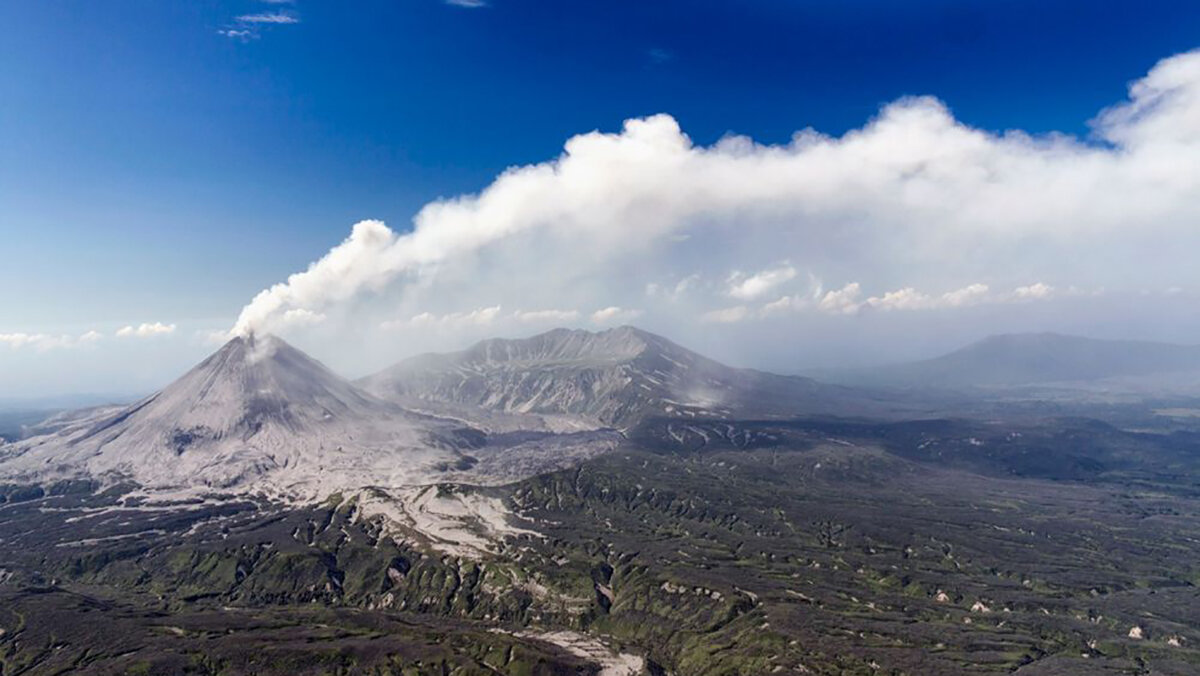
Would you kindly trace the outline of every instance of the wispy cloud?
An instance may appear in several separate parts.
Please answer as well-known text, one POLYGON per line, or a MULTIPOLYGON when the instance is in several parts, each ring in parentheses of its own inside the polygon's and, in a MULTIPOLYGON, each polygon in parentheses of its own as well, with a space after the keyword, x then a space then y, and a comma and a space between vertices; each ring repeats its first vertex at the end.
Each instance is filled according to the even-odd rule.
POLYGON ((164 324, 160 322, 144 323, 137 326, 129 325, 118 330, 115 335, 121 338, 135 337, 136 338, 146 338, 150 337, 170 334, 175 332, 176 328, 176 324, 164 324))
POLYGON ((388 330, 395 330, 410 327, 421 327, 444 326, 456 327, 489 325, 500 315, 501 305, 480 308, 466 312, 457 312, 439 315, 429 312, 423 312, 405 320, 392 320, 381 323, 381 328, 388 330))
POLYGON ((1055 294, 1054 288, 1044 283, 1040 282, 1020 287, 1008 292, 993 292, 987 284, 977 283, 940 294, 926 294, 910 286, 860 300, 862 289, 859 283, 851 283, 838 290, 830 291, 820 298, 817 307, 820 311, 837 314, 854 314, 867 309, 890 311, 934 310, 972 307, 985 304, 1023 302, 1052 299, 1055 294))
POLYGON ((642 315, 642 311, 633 309, 627 309, 616 306, 611 306, 595 311, 591 316, 591 322, 598 324, 603 324, 621 321, 630 321, 642 315))
POLYGON ((1054 288, 1044 283, 1039 282, 1034 284, 1017 288, 1013 291, 1012 296, 1015 300, 1036 300, 1048 298, 1054 294, 1054 288))
MULTIPOLYGON (((300 16, 290 9, 277 10, 244 14, 236 17, 231 24, 217 31, 218 34, 228 38, 245 42, 260 38, 262 28, 300 24, 300 16)), ((261 0, 270 5, 289 5, 293 4, 292 0, 261 0)))
POLYGON ((258 37, 257 32, 249 29, 243 29, 229 28, 216 31, 218 34, 232 39, 242 40, 244 41, 254 39, 258 37))
MULTIPOLYGON (((872 310, 884 312, 946 310, 988 305, 1051 300, 1060 295, 1054 287, 1040 282, 1002 292, 993 291, 987 284, 977 283, 939 294, 924 293, 913 287, 905 287, 864 298, 863 287, 859 282, 851 282, 838 289, 823 291, 818 284, 810 293, 784 296, 756 307, 745 304, 714 309, 701 313, 699 320, 704 323, 735 323, 750 320, 763 319, 781 314, 808 311, 834 315, 853 315, 872 310)), ((1066 295, 1082 295, 1081 291, 1074 289, 1066 295)))
POLYGON ((557 322, 572 322, 579 318, 580 313, 575 310, 564 310, 549 309, 545 310, 539 310, 523 311, 519 310, 513 313, 513 318, 521 322, 535 323, 538 322, 548 323, 557 322))
POLYGON ((228 330, 222 330, 210 329, 208 330, 199 330, 195 332, 195 337, 202 344, 208 346, 220 346, 235 336, 228 330))
POLYGON ((700 274, 692 274, 684 277, 674 284, 662 284, 655 282, 646 284, 645 292, 647 296, 663 298, 672 301, 677 301, 695 287, 701 280, 700 274))
POLYGON ((469 8, 479 8, 487 6, 487 2, 484 0, 445 0, 446 4, 458 7, 469 8))
POLYGON ((239 16, 235 19, 238 23, 249 24, 266 24, 285 25, 296 24, 300 22, 299 18, 294 14, 290 12, 264 12, 239 16))
POLYGON ((785 264, 776 268, 764 270, 750 275, 737 271, 731 274, 728 280, 729 287, 727 295, 742 300, 750 300, 761 296, 776 287, 796 277, 797 272, 791 265, 785 264))

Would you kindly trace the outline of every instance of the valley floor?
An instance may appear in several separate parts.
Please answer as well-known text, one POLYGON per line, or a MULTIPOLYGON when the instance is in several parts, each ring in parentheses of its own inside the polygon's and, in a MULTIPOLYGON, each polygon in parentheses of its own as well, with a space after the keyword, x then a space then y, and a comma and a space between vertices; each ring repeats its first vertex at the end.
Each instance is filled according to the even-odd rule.
MULTIPOLYGON (((898 432, 814 425, 803 428, 747 429, 690 449, 663 430, 638 437, 621 451, 501 488, 438 487, 431 490, 501 501, 519 516, 520 526, 478 556, 440 551, 420 535, 366 515, 359 500, 341 497, 305 509, 242 497, 164 505, 128 499, 121 488, 98 494, 81 482, 45 489, 0 486, 0 674, 62 673, 245 674, 255 673, 550 674, 763 674, 1180 674, 1200 674, 1200 502, 1191 483, 1175 475, 1132 472, 1052 480, 903 456, 890 446, 898 432)), ((979 431, 949 430, 939 439, 926 430, 925 441, 950 449, 949 436, 984 443, 979 431)))

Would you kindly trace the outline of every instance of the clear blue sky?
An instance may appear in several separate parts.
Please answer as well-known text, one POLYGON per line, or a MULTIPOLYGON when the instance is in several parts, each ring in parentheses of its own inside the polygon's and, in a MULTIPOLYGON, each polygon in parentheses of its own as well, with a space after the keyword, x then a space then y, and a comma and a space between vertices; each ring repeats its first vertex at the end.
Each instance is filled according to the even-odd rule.
POLYGON ((617 130, 625 118, 669 112, 698 143, 707 144, 732 131, 774 144, 807 125, 832 135, 862 125, 884 103, 909 94, 934 94, 946 102, 961 121, 984 128, 1086 133, 1086 121, 1104 106, 1124 98, 1126 82, 1143 75, 1157 60, 1200 44, 1200 5, 1194 0, 991 0, 753 0, 718 2, 710 0, 489 0, 484 7, 465 7, 437 0, 235 2, 0 0, 0 331, 56 331, 102 323, 231 319, 253 293, 301 268, 341 239, 355 220, 378 217, 401 229, 427 200, 481 189, 503 168, 553 158, 570 135, 594 129, 617 130), (237 16, 282 13, 293 23, 252 23, 237 16), (229 29, 254 32, 241 38, 220 34, 229 29))

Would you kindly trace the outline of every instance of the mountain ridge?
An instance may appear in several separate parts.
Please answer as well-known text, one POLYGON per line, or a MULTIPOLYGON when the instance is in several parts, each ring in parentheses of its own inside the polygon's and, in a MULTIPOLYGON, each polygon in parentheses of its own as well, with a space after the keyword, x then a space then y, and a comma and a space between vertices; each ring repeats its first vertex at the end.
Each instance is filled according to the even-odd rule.
POLYGON ((744 416, 786 417, 863 411, 884 414, 891 404, 837 385, 826 385, 802 376, 785 376, 755 370, 730 367, 685 348, 665 338, 629 325, 598 332, 576 329, 556 329, 522 339, 489 339, 457 352, 417 355, 355 382, 378 397, 409 405, 415 400, 441 402, 507 412, 574 415, 599 424, 625 429, 653 416, 690 418, 744 416))
POLYGON ((1032 332, 991 335, 935 358, 863 368, 809 370, 807 376, 847 385, 916 388, 945 388, 1006 387, 1055 383, 1085 382, 1124 377, 1140 377, 1182 371, 1200 370, 1200 346, 1133 340, 1109 340, 1050 332, 1032 332))

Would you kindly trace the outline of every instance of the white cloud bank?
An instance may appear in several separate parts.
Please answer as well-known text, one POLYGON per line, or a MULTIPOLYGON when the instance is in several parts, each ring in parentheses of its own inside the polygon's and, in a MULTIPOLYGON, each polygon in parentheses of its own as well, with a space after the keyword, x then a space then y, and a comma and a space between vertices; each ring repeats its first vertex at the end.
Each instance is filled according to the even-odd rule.
POLYGON ((605 308, 598 311, 563 310, 524 319, 607 324, 634 318, 631 306, 662 323, 734 323, 753 318, 796 316, 801 311, 850 316, 867 311, 941 310, 1055 298, 1054 289, 1075 286, 1116 289, 1194 287, 1200 280, 1191 252, 1200 244, 1200 51, 1165 59, 1129 88, 1129 99, 1103 111, 1092 122, 1093 138, 989 132, 964 125, 934 98, 907 98, 888 105, 863 127, 835 138, 804 129, 785 145, 760 145, 745 137, 729 137, 710 147, 696 146, 667 114, 626 121, 621 133, 585 133, 570 139, 558 159, 508 170, 480 193, 430 203, 403 233, 371 220, 357 223, 346 240, 300 273, 259 293, 241 312, 232 331, 277 330, 299 313, 309 317, 386 301, 388 317, 407 311, 410 319, 387 324, 397 329, 430 322, 476 326, 523 318, 498 307, 605 308), (831 290, 822 290, 818 279, 835 280, 831 290))

